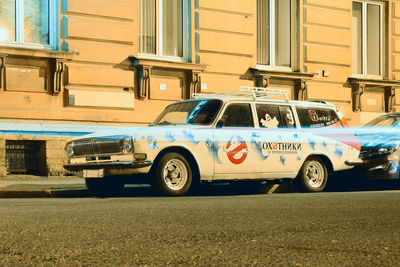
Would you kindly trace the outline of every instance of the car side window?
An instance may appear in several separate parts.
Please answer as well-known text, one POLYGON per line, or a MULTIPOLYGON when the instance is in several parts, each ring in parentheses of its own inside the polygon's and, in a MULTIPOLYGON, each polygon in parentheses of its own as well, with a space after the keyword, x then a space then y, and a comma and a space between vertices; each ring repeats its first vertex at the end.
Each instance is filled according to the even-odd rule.
POLYGON ((254 127, 253 118, 250 104, 240 103, 231 103, 226 109, 221 119, 223 123, 223 127, 254 127))
POLYGON ((270 104, 256 104, 256 107, 259 124, 261 128, 291 128, 295 127, 295 123, 292 110, 289 106, 281 106, 270 104))
POLYGON ((261 104, 257 104, 256 107, 259 125, 262 128, 276 128, 281 127, 281 121, 278 107, 277 105, 261 104))
POLYGON ((294 118, 292 109, 288 106, 279 106, 281 117, 283 124, 286 128, 295 128, 296 126, 294 118))
POLYGON ((335 111, 331 109, 318 108, 308 107, 296 107, 301 126, 304 128, 309 128, 330 127, 330 126, 337 127, 343 127, 335 111))

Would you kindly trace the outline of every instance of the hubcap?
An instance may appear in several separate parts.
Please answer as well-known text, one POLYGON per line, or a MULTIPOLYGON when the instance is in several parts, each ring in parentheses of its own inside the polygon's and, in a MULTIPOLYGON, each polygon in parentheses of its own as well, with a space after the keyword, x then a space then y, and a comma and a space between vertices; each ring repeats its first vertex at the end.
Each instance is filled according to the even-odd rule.
POLYGON ((188 178, 187 169, 185 165, 181 160, 177 159, 171 159, 166 163, 164 168, 163 171, 163 179, 165 183, 170 189, 175 190, 179 190, 183 188, 186 184, 188 178))
POLYGON ((324 169, 321 163, 317 161, 312 161, 308 163, 308 164, 305 171, 305 182, 310 186, 314 188, 316 188, 320 187, 323 183, 325 178, 325 174, 324 169))

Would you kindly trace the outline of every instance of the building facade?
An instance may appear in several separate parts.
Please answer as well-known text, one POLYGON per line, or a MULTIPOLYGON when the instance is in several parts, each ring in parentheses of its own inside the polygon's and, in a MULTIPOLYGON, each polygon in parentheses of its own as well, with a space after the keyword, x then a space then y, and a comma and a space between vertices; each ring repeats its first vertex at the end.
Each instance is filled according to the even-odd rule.
POLYGON ((16 173, 29 173, 43 175, 65 175, 62 165, 66 162, 63 149, 66 139, 108 127, 123 127, 150 123, 165 106, 172 102, 190 98, 193 92, 216 92, 236 89, 242 85, 289 89, 291 99, 306 100, 326 100, 337 105, 351 125, 358 126, 383 113, 400 111, 400 1, 396 0, 255 0, 249 1, 229 0, 32 0, 2 0, 0 4, 0 176, 16 173))

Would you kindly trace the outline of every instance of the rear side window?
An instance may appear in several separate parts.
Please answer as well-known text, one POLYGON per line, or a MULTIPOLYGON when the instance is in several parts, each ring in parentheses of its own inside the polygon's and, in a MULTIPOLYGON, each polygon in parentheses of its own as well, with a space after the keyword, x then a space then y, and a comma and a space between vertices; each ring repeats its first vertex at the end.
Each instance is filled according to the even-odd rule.
POLYGON ((303 128, 309 128, 332 127, 343 127, 335 111, 331 109, 318 108, 306 107, 296 107, 300 123, 303 128))
POLYGON ((272 104, 256 104, 257 115, 260 127, 263 128, 291 128, 295 127, 295 123, 291 109, 289 106, 280 106, 272 104))

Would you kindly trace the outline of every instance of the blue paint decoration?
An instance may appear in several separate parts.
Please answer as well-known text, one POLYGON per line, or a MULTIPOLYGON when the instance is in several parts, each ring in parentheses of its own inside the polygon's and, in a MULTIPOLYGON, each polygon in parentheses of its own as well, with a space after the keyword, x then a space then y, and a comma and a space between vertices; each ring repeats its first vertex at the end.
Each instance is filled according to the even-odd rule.
POLYGON ((309 144, 313 151, 314 149, 315 151, 316 142, 310 138, 309 137, 308 142, 309 144))
POLYGON ((175 142, 176 141, 176 137, 169 131, 167 131, 166 134, 166 138, 171 142, 175 142))
POLYGON ((254 147, 257 153, 262 160, 266 160, 269 156, 270 155, 265 156, 262 151, 262 146, 261 142, 255 140, 257 139, 254 138, 259 137, 260 137, 259 134, 255 133, 252 133, 251 143, 254 147))
POLYGON ((158 149, 158 147, 156 143, 157 142, 155 138, 152 136, 148 136, 147 139, 148 144, 150 148, 154 149, 158 149))
POLYGON ((280 162, 281 160, 282 165, 285 165, 286 159, 285 157, 281 155, 280 158, 280 162))
POLYGON ((343 155, 343 149, 340 145, 336 144, 335 150, 334 152, 338 157, 342 157, 343 155))
POLYGON ((220 147, 218 143, 219 142, 214 142, 209 138, 207 138, 205 142, 205 143, 210 154, 212 154, 213 158, 215 158, 216 162, 220 164, 222 163, 220 159, 219 158, 218 154, 220 147))
POLYGON ((184 130, 183 129, 183 133, 186 138, 191 142, 196 145, 200 142, 198 141, 196 141, 193 134, 191 132, 184 130))

